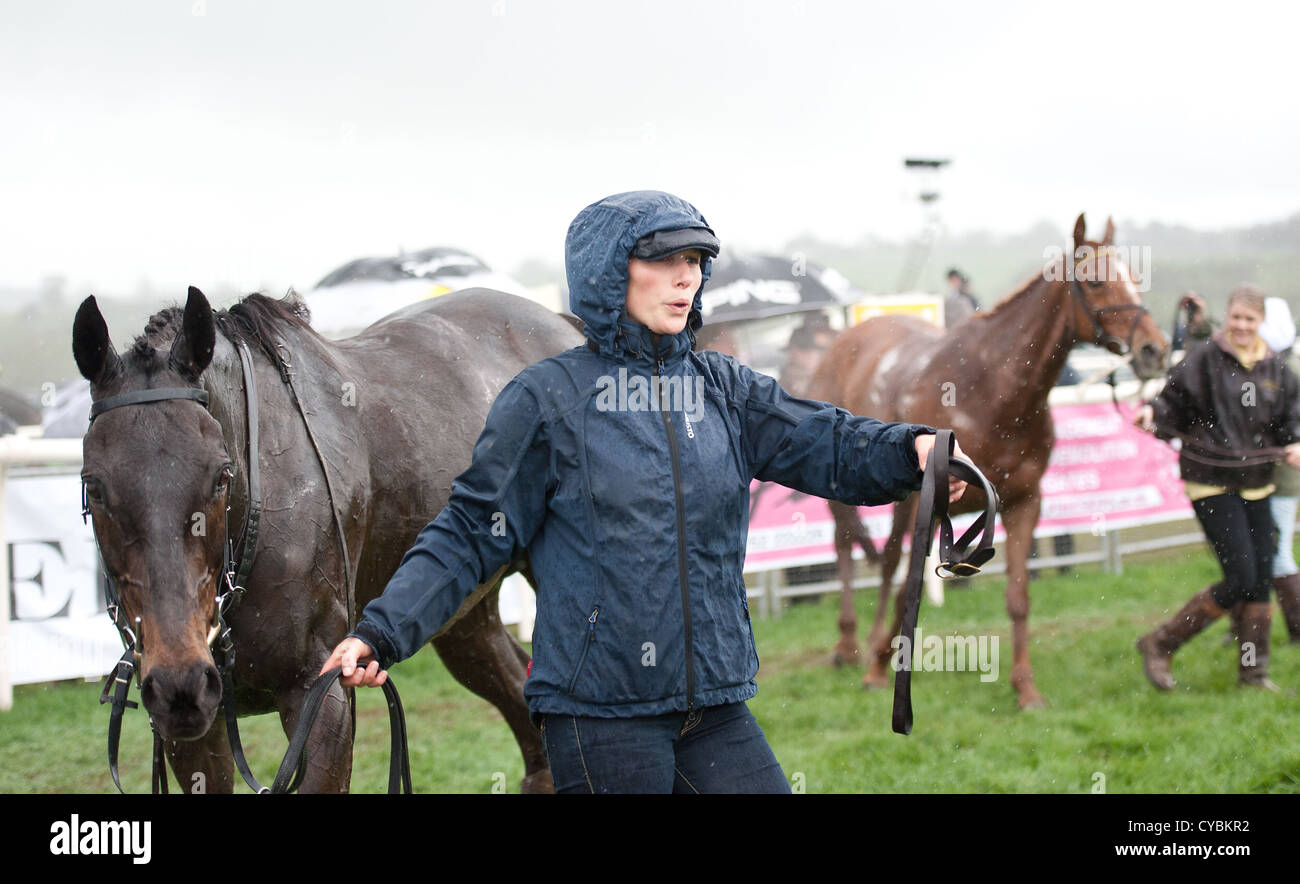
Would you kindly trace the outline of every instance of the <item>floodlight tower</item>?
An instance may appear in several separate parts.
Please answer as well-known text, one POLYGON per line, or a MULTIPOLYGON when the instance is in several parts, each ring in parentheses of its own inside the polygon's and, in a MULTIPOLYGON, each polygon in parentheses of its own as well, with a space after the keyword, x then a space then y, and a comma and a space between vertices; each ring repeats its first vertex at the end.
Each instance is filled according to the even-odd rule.
POLYGON ((909 157, 904 159, 904 165, 907 170, 915 172, 921 177, 921 188, 916 195, 925 211, 922 229, 909 245, 907 255, 896 286, 896 291, 907 292, 914 290, 928 259, 930 251, 942 228, 942 224, 938 207, 939 194, 937 180, 939 171, 952 161, 948 159, 909 157))

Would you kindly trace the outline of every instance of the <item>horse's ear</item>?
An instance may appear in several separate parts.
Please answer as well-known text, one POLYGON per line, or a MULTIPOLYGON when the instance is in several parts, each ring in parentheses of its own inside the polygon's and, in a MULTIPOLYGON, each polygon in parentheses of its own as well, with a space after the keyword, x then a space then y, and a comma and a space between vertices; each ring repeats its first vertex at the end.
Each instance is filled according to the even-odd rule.
POLYGON ((87 297, 80 306, 74 319, 73 338, 73 352, 76 363, 82 375, 94 385, 99 385, 111 379, 119 370, 120 360, 111 344, 106 323, 93 295, 87 297))
POLYGON ((188 289, 188 299, 184 311, 181 329, 174 340, 168 361, 176 371, 192 382, 196 382, 211 361, 215 345, 215 323, 209 302, 200 290, 192 286, 188 289))
POLYGON ((1108 216, 1108 217, 1102 242, 1103 245, 1109 246, 1114 244, 1114 238, 1115 230, 1112 217, 1108 216))
POLYGON ((1073 234, 1073 239, 1076 255, 1085 241, 1086 227, 1084 213, 1081 213, 1077 218, 1073 234))

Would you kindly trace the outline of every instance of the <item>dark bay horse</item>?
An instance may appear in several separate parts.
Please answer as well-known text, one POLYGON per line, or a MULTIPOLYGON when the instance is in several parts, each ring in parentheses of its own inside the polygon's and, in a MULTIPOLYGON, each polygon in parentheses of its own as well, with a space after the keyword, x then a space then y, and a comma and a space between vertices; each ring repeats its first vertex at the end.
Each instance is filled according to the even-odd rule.
MULTIPOLYGON (((1001 498, 1007 575, 1006 604, 1012 623, 1014 655, 1011 679, 1021 708, 1044 705, 1033 680, 1028 651, 1028 558, 1040 510, 1040 484, 1055 439, 1048 398, 1074 343, 1095 342, 1119 354, 1131 354, 1134 372, 1143 379, 1162 375, 1168 343, 1142 304, 1133 273, 1113 246, 1114 228, 1109 219, 1101 242, 1086 241, 1084 215, 1079 216, 1073 233, 1075 251, 1050 264, 988 312, 975 314, 947 332, 921 319, 894 315, 873 318, 842 333, 818 368, 808 397, 835 403, 856 414, 954 429, 959 446, 988 478, 1001 498)), ((902 620, 901 598, 891 628, 884 624, 893 576, 915 515, 916 494, 895 505, 891 534, 882 551, 882 586, 868 645, 865 687, 887 686, 892 640, 902 620)), ((869 542, 853 507, 831 502, 842 591, 835 662, 856 662, 859 654, 852 592, 853 540, 869 542)), ((972 486, 952 512, 974 512, 985 507, 983 493, 972 486)))
MULTIPOLYGON (((83 480, 106 571, 120 593, 123 619, 139 644, 141 695, 183 789, 201 772, 209 792, 233 791, 232 750, 217 713, 224 699, 209 643, 227 536, 238 541, 249 510, 249 428, 246 391, 255 390, 262 508, 258 536, 243 598, 227 618, 235 648, 233 678, 239 714, 277 711, 287 734, 292 733, 304 698, 323 662, 391 575, 420 530, 448 501, 452 480, 470 464, 471 451, 498 391, 526 365, 583 342, 567 322, 534 303, 498 292, 473 290, 419 303, 381 320, 354 338, 331 343, 314 332, 296 295, 278 301, 256 294, 215 315, 202 293, 192 287, 186 306, 157 313, 127 352, 116 354, 93 296, 81 305, 74 324, 73 353, 96 402, 146 389, 203 390, 208 403, 174 397, 105 410, 94 419, 84 441, 83 480), (249 353, 253 377, 246 380, 241 351, 249 353)), ((457 680, 498 707, 515 734, 525 761, 524 791, 551 791, 551 780, 539 736, 529 721, 522 691, 528 656, 500 622, 496 601, 504 569, 478 589, 432 643, 457 680)), ((353 717, 348 694, 335 682, 311 736, 303 791, 346 791, 350 781, 353 717)))

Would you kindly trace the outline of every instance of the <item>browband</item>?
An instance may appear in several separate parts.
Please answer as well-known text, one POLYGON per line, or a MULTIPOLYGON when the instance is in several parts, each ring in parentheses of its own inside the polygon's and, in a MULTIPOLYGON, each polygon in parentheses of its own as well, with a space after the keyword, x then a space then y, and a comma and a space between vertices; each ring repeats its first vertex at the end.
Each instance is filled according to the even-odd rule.
POLYGON ((89 418, 92 423, 99 414, 122 406, 177 399, 187 399, 196 401, 206 407, 210 401, 208 391, 198 388, 186 387, 184 388, 159 388, 135 391, 105 398, 92 403, 89 418))

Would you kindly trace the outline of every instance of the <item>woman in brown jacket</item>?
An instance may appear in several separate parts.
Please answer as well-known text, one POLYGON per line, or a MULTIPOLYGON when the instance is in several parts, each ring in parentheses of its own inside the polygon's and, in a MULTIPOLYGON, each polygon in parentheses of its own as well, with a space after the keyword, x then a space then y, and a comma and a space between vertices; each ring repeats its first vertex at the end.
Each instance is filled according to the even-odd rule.
POLYGON ((1271 618, 1269 598, 1275 532, 1268 499, 1273 490, 1273 462, 1262 449, 1284 446, 1286 463, 1300 468, 1300 381, 1257 334, 1265 315, 1264 296, 1258 289, 1242 285, 1229 296, 1226 325, 1205 342, 1190 347, 1185 358, 1171 370, 1162 392, 1136 415, 1134 423, 1164 439, 1181 438, 1180 474, 1196 515, 1223 569, 1223 580, 1194 595, 1176 615, 1137 641, 1148 679, 1161 691, 1174 688, 1169 664, 1176 649, 1238 603, 1242 603, 1239 639, 1241 646, 1240 684, 1277 690, 1267 675, 1271 618))

